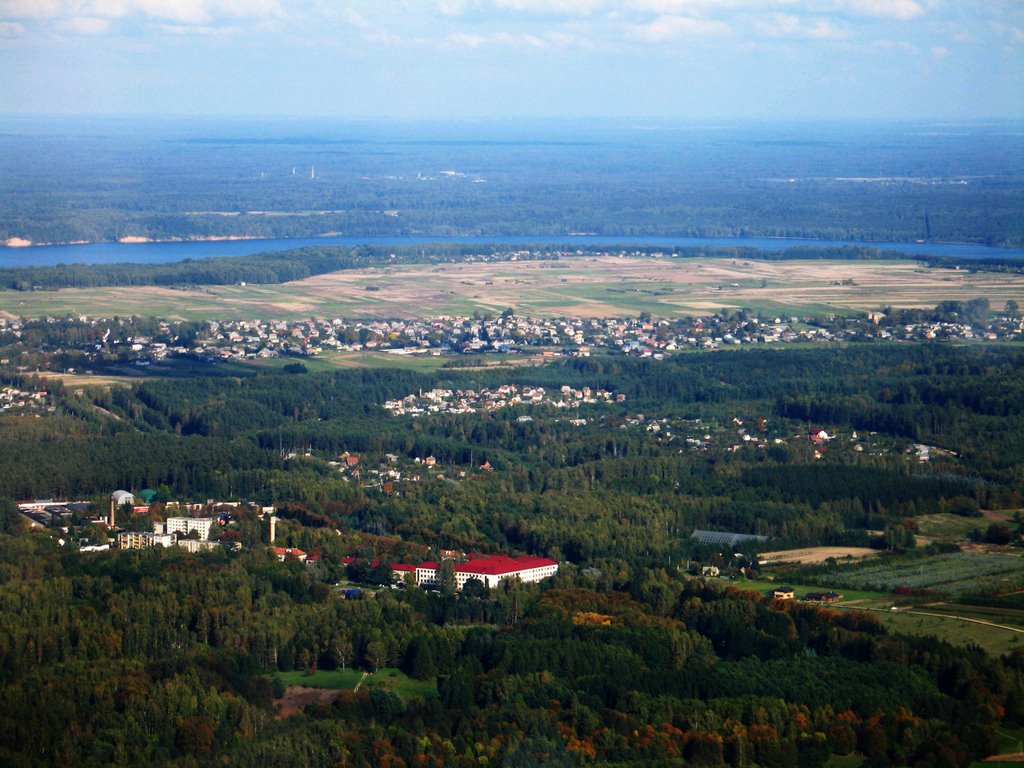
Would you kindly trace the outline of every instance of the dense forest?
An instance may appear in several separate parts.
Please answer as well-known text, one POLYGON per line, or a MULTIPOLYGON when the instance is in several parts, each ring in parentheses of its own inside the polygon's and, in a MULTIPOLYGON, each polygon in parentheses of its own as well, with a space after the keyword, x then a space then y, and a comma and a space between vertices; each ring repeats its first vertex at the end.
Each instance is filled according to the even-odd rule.
POLYGON ((0 761, 12 767, 46 765, 435 766, 823 766, 830 755, 863 754, 867 765, 960 766, 994 751, 996 722, 1024 720, 1024 661, 1018 652, 1000 661, 932 640, 890 636, 870 616, 765 600, 759 596, 684 582, 665 570, 652 570, 623 590, 607 590, 571 566, 543 588, 508 585, 492 595, 387 591, 365 600, 346 601, 295 563, 282 563, 263 551, 193 556, 170 550, 63 555, 44 537, 4 537, 0 543, 0 761), (350 693, 285 720, 273 717, 281 672, 398 667, 415 680, 436 681, 436 693, 411 697, 380 689, 350 693))
POLYGON ((89 126, 24 122, 4 125, 5 152, 0 158, 0 241, 19 237, 36 243, 97 242, 136 236, 159 240, 219 237, 309 237, 323 234, 440 236, 447 235, 519 236, 564 234, 785 237, 884 242, 940 241, 1014 245, 1023 244, 1021 138, 1016 127, 978 124, 949 133, 907 124, 785 125, 650 126, 649 130, 596 122, 580 125, 474 125, 471 136, 458 125, 304 124, 253 125, 228 121, 179 124, 95 121, 89 126))
MULTIPOLYGON (((769 541, 740 544, 732 557, 791 545, 840 544, 913 552, 916 518, 939 511, 984 522, 980 510, 1021 508, 1024 489, 1024 352, 1010 345, 909 344, 752 350, 676 356, 660 361, 601 355, 530 368, 251 373, 247 376, 144 381, 130 387, 78 388, 25 376, 11 381, 48 392, 52 410, 0 420, 0 762, 6 765, 343 766, 824 766, 835 755, 872 765, 963 766, 994 751, 997 724, 1024 725, 1024 658, 888 633, 868 612, 832 610, 706 584, 687 575, 687 560, 722 562, 721 548, 689 537, 698 528, 760 534, 769 541), (107 532, 80 511, 31 533, 10 498, 89 499, 103 512, 114 488, 157 491, 150 513, 117 510, 120 526, 143 531, 170 500, 245 499, 277 507, 277 544, 319 554, 316 565, 276 559, 268 548, 268 524, 243 506, 218 537, 239 547, 192 555, 177 549, 77 551, 78 538, 104 542, 107 532), (387 584, 390 565, 447 549, 552 556, 562 564, 556 579, 540 584, 469 585, 463 590, 381 589, 351 596, 333 586, 340 579, 387 584), (611 391, 615 396, 567 410, 544 404, 394 416, 381 404, 435 390, 470 393, 503 387, 611 391), (289 715, 281 696, 305 678, 354 670, 407 681, 404 688, 352 687, 289 715), (920 462, 915 444, 931 445, 931 460, 920 462)), ((967 599, 994 606, 1014 597, 978 592, 967 599)))
POLYGON ((0 452, 0 494, 16 498, 89 497, 119 488, 165 487, 172 497, 253 499, 264 503, 297 502, 332 526, 406 535, 436 546, 509 547, 585 563, 590 557, 666 563, 688 556, 688 531, 709 527, 768 535, 789 544, 866 543, 873 532, 929 512, 1019 508, 1024 485, 1022 353, 1014 347, 930 345, 781 349, 678 356, 661 362, 599 356, 528 369, 444 369, 430 375, 390 369, 146 381, 131 388, 67 390, 48 382, 58 405, 46 418, 10 417, 0 420, 0 438, 19 449, 0 452), (583 407, 570 415, 551 407, 522 405, 495 411, 394 417, 381 407, 384 402, 431 389, 472 391, 505 385, 614 390, 624 401, 583 407), (331 464, 344 451, 362 456, 363 475, 356 483, 331 464), (399 460, 404 478, 383 491, 388 454, 399 460), (936 447, 931 462, 919 462, 914 444, 936 447), (438 463, 429 474, 415 463, 429 457, 438 463), (810 438, 823 429, 832 437, 825 443, 810 438))

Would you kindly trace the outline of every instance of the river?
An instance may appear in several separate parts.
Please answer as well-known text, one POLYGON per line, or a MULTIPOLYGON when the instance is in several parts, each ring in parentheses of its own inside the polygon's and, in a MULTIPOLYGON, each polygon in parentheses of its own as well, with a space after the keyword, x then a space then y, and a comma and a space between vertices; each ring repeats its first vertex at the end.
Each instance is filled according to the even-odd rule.
POLYGON ((920 243, 889 243, 768 238, 604 236, 585 235, 543 236, 524 235, 499 237, 470 236, 460 237, 343 237, 164 242, 156 243, 102 243, 43 246, 19 248, 0 247, 0 267, 45 266, 60 264, 158 263, 232 256, 244 256, 269 251, 278 251, 310 246, 338 245, 427 246, 433 244, 494 244, 511 246, 526 244, 544 246, 566 245, 579 247, 605 245, 613 247, 653 246, 666 248, 681 247, 745 247, 774 251, 800 246, 827 247, 850 246, 867 246, 900 251, 908 254, 976 258, 994 257, 1024 259, 1024 248, 1001 248, 972 244, 920 243))

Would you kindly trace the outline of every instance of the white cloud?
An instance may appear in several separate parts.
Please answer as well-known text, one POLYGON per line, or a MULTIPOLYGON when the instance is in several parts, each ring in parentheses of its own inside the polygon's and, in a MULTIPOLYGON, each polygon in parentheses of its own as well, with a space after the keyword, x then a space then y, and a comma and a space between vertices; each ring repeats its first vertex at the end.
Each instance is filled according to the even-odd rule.
POLYGON ((634 40, 650 43, 666 42, 683 38, 717 37, 729 34, 732 30, 728 25, 720 21, 673 15, 663 15, 646 24, 628 25, 627 30, 627 36, 634 40))
POLYGON ((1024 31, 1015 26, 1009 26, 992 20, 989 25, 993 32, 998 37, 1007 39, 1012 43, 1019 44, 1024 42, 1024 31))
POLYGON ((385 45, 396 46, 402 44, 402 38, 397 35, 381 30, 377 30, 364 35, 364 39, 368 42, 380 45, 385 45))
POLYGON ((466 11, 467 3, 463 0, 441 0, 437 5, 439 11, 442 15, 449 16, 460 16, 466 11))
POLYGON ((902 51, 906 53, 916 54, 920 52, 918 46, 912 44, 904 41, 896 41, 885 39, 875 41, 871 44, 872 48, 883 50, 895 50, 902 51))
POLYGON ((521 12, 542 13, 548 15, 589 15, 599 8, 605 5, 604 0, 492 0, 495 7, 521 12))
POLYGON ((155 28, 168 35, 200 35, 206 37, 238 37, 245 34, 248 30, 238 26, 211 26, 207 24, 156 24, 155 28))
POLYGON ((950 52, 948 49, 942 46, 936 46, 931 49, 932 56, 936 59, 943 59, 949 56, 950 52))
POLYGON ((555 33, 549 34, 543 37, 531 34, 521 33, 499 32, 489 35, 484 35, 464 33, 452 33, 442 41, 442 47, 465 47, 474 49, 494 45, 539 49, 553 44, 562 47, 573 42, 572 36, 555 33))
POLYGON ((819 19, 806 23, 796 16, 777 13, 755 21, 755 26, 761 33, 770 37, 791 38, 799 38, 819 40, 834 40, 848 37, 848 32, 824 19, 819 19))
POLYGON ((346 22, 361 29, 370 29, 374 27, 367 18, 357 11, 351 8, 345 8, 342 15, 346 22))
POLYGON ((904 21, 912 20, 923 14, 924 10, 916 0, 838 0, 837 5, 839 9, 855 15, 904 21))
POLYGON ((80 24, 77 20, 85 18, 102 19, 120 19, 135 15, 154 20, 186 24, 210 24, 225 18, 234 19, 252 19, 279 18, 285 15, 278 0, 0 0, 0 19, 57 19, 59 25, 80 24))
POLYGON ((7 19, 49 18, 61 14, 63 3, 59 0, 0 0, 0 17, 7 19))
POLYGON ((61 21, 57 24, 57 28, 61 31, 77 35, 94 36, 104 35, 110 32, 111 26, 111 22, 107 19, 92 17, 75 17, 61 21))
POLYGON ((24 26, 18 23, 10 22, 0 22, 0 37, 18 37, 24 33, 24 26))
POLYGON ((514 34, 501 32, 496 34, 493 38, 495 42, 507 45, 537 48, 542 48, 545 44, 543 40, 536 36, 531 34, 514 34))
POLYGON ((445 38, 444 42, 447 46, 476 48, 487 43, 487 38, 480 35, 465 33, 452 33, 445 38))

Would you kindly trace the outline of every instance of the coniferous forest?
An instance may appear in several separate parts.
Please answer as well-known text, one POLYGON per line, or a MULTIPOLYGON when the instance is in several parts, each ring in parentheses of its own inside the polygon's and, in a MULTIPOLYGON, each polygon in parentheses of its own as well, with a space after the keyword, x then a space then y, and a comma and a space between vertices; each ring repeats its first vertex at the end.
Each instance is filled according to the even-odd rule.
MULTIPOLYGON (((1022 352, 1013 345, 905 344, 681 354, 657 362, 607 354, 532 367, 256 372, 241 376, 142 381, 129 387, 75 388, 51 381, 19 379, 20 385, 48 391, 53 407, 42 414, 0 417, 0 582, 0 759, 5 765, 612 766, 824 766, 843 755, 867 765, 962 766, 996 751, 997 729, 1024 725, 1024 658, 891 631, 872 612, 773 599, 725 578, 701 578, 696 562, 755 577, 759 551, 823 545, 870 547, 894 564, 917 555, 942 557, 958 547, 938 542, 914 546, 918 523, 937 514, 988 524, 981 512, 1022 507, 1022 352), (81 552, 77 545, 102 543, 109 533, 89 516, 104 513, 114 488, 155 491, 149 508, 116 510, 119 528, 139 531, 170 514, 169 502, 249 501, 218 512, 217 549, 193 554, 178 548, 81 552), (419 561, 447 550, 551 557, 561 563, 557 577, 538 583, 391 588, 391 563, 419 561), (568 410, 550 402, 396 415, 384 403, 417 401, 432 392, 481 393, 503 391, 614 394, 568 410), (87 500, 94 506, 31 530, 13 500, 44 497, 87 500), (276 545, 316 555, 315 562, 274 556, 260 505, 276 506, 276 545), (694 529, 758 535, 727 550, 691 537, 694 529)), ((1012 589, 981 583, 968 599, 1013 601, 1012 589)))

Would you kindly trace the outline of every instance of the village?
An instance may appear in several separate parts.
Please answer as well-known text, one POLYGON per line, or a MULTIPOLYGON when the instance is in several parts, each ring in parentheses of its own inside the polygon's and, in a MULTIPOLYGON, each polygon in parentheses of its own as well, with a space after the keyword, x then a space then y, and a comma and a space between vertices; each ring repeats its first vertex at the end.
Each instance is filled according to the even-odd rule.
POLYGON ((213 320, 198 324, 130 318, 48 317, 37 320, 0 319, 0 366, 20 372, 32 370, 89 373, 90 367, 129 366, 143 368, 176 358, 208 363, 220 361, 255 361, 279 358, 309 358, 329 353, 376 352, 398 355, 484 355, 589 356, 592 352, 617 353, 658 360, 678 351, 767 344, 944 340, 1002 341, 1022 338, 1024 323, 1017 317, 996 315, 981 323, 949 320, 918 320, 902 323, 900 316, 876 311, 853 317, 759 317, 746 310, 670 320, 653 318, 644 313, 634 318, 529 318, 507 310, 498 316, 441 316, 424 320, 353 320, 349 319, 259 320, 213 320))
MULTIPOLYGON (((434 389, 409 395, 399 400, 389 400, 382 405, 392 415, 406 415, 417 416, 427 413, 463 414, 497 410, 518 405, 547 405, 560 409, 578 408, 582 405, 625 401, 625 395, 612 393, 602 389, 592 390, 588 387, 577 389, 564 385, 556 391, 548 392, 542 387, 522 387, 512 384, 504 384, 494 389, 462 390, 434 389)), ((525 422, 532 419, 525 414, 519 418, 525 422)))

